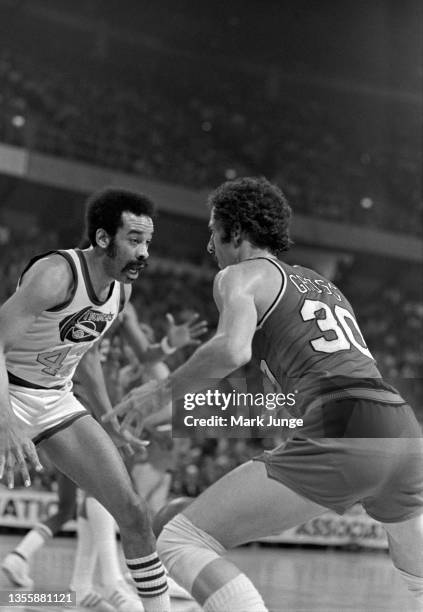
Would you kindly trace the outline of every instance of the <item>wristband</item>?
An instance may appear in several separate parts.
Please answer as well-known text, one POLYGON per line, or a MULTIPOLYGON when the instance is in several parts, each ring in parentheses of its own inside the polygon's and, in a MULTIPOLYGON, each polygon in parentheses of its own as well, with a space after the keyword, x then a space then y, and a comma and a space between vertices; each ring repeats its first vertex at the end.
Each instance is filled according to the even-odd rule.
POLYGON ((169 343, 168 338, 167 336, 164 336, 161 341, 160 344, 161 348, 165 355, 170 355, 174 353, 177 349, 176 347, 171 347, 169 343))

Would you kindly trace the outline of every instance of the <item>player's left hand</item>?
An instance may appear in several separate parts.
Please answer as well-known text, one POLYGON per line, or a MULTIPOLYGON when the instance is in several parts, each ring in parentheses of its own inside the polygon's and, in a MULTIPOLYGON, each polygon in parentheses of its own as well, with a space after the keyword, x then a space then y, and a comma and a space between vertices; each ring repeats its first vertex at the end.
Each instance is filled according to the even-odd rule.
MULTIPOLYGON (((138 415, 143 418, 160 408, 162 404, 164 391, 163 385, 154 380, 133 389, 110 411, 102 417, 102 422, 111 422, 118 417, 123 417, 125 424, 136 419, 138 415)), ((119 430, 122 430, 123 423, 120 423, 119 430)))
POLYGON ((117 448, 121 449, 126 455, 130 456, 134 454, 135 452, 144 450, 149 443, 148 441, 140 439, 141 427, 139 427, 139 431, 135 431, 133 427, 129 427, 124 430, 121 427, 116 417, 110 416, 110 420, 101 419, 105 421, 104 427, 107 432, 113 441, 117 448))
POLYGON ((173 348, 181 348, 185 346, 196 346, 202 343, 198 338, 206 333, 208 329, 208 323, 204 320, 198 321, 199 314, 195 314, 185 323, 178 325, 176 324, 173 316, 170 313, 166 314, 167 328, 166 334, 168 339, 169 345, 173 348))

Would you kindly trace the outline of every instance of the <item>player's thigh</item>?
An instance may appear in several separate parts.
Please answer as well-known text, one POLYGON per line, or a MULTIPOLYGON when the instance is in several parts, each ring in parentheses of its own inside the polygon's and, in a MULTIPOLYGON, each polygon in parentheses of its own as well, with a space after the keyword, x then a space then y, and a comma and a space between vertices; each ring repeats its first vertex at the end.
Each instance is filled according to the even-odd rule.
POLYGON ((58 469, 80 487, 95 497, 115 516, 129 502, 136 503, 137 497, 132 488, 131 480, 118 451, 111 439, 103 429, 91 416, 87 415, 78 419, 66 428, 58 432, 42 442, 42 446, 58 469))
POLYGON ((398 568, 408 572, 411 574, 423 577, 423 509, 421 514, 408 520, 397 523, 382 523, 388 534, 389 544, 391 556, 394 563, 398 568))
POLYGON ((184 510, 183 514, 197 526, 211 535, 225 547, 230 548, 256 538, 278 533, 326 512, 326 508, 301 496, 278 481, 268 478, 265 465, 261 462, 250 461, 229 473, 212 485, 184 510))

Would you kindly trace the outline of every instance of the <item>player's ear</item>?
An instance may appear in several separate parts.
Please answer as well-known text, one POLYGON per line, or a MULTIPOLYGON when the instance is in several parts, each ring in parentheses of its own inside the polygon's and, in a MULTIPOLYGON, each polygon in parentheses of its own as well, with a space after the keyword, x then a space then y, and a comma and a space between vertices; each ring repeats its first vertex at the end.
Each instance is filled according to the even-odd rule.
POLYGON ((107 248, 109 245, 111 240, 109 234, 102 228, 100 228, 96 230, 96 244, 102 248, 107 248))

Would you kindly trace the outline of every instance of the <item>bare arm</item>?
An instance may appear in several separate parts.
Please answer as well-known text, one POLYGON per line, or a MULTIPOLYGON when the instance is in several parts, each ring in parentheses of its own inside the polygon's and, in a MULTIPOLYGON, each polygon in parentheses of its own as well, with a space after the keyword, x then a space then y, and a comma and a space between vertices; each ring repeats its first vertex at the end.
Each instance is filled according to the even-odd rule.
POLYGON ((31 325, 40 313, 65 301, 72 286, 72 275, 69 265, 61 256, 55 255, 38 262, 27 272, 21 286, 12 297, 4 303, 0 310, 0 474, 6 465, 9 484, 13 486, 13 466, 18 462, 26 484, 30 481, 25 463, 24 456, 26 455, 36 467, 40 467, 35 449, 23 430, 22 423, 18 422, 10 405, 6 364, 6 357, 7 351, 20 342, 31 325))
MULTIPOLYGON (((85 354, 79 363, 74 376, 83 387, 85 396, 90 410, 99 422, 102 422, 102 417, 111 411, 112 407, 106 386, 98 348, 98 343, 95 343, 91 349, 85 354)), ((137 438, 133 436, 128 432, 120 432, 117 422, 105 423, 102 425, 118 447, 124 445, 129 444, 139 448, 143 448, 144 444, 137 438)))
POLYGON ((95 343, 93 347, 85 354, 79 363, 75 373, 75 377, 84 388, 84 392, 90 408, 96 418, 100 420, 104 413, 111 411, 112 407, 106 388, 98 347, 98 343, 95 343))
POLYGON ((24 337, 26 332, 39 314, 65 301, 71 287, 72 279, 70 268, 66 261, 61 256, 52 256, 51 258, 38 262, 27 273, 20 288, 3 305, 0 310, 0 398, 1 414, 10 413, 7 377, 5 357, 7 352, 24 337))
POLYGON ((198 391, 204 386, 204 379, 221 379, 251 360, 251 346, 257 323, 257 312, 254 296, 254 289, 251 282, 246 282, 244 271, 238 268, 230 267, 219 273, 215 279, 214 288, 214 298, 220 313, 217 332, 209 341, 202 345, 188 361, 170 375, 169 381, 172 391, 172 399, 180 399, 185 393, 198 391))
POLYGON ((123 312, 122 315, 121 331, 123 336, 134 352, 138 360, 143 363, 146 362, 153 362, 163 359, 164 353, 160 345, 161 344, 151 344, 139 326, 139 321, 135 309, 131 303, 127 303, 123 312))
POLYGON ((169 353, 179 348, 189 345, 197 345, 201 343, 197 338, 207 331, 207 325, 205 321, 197 321, 198 315, 193 316, 190 321, 181 325, 176 325, 171 315, 167 315, 167 337, 168 353, 163 348, 163 341, 160 343, 151 344, 139 326, 139 321, 135 309, 131 303, 127 303, 122 314, 122 321, 121 325, 122 333, 125 339, 131 347, 140 362, 151 362, 160 361, 169 353))

